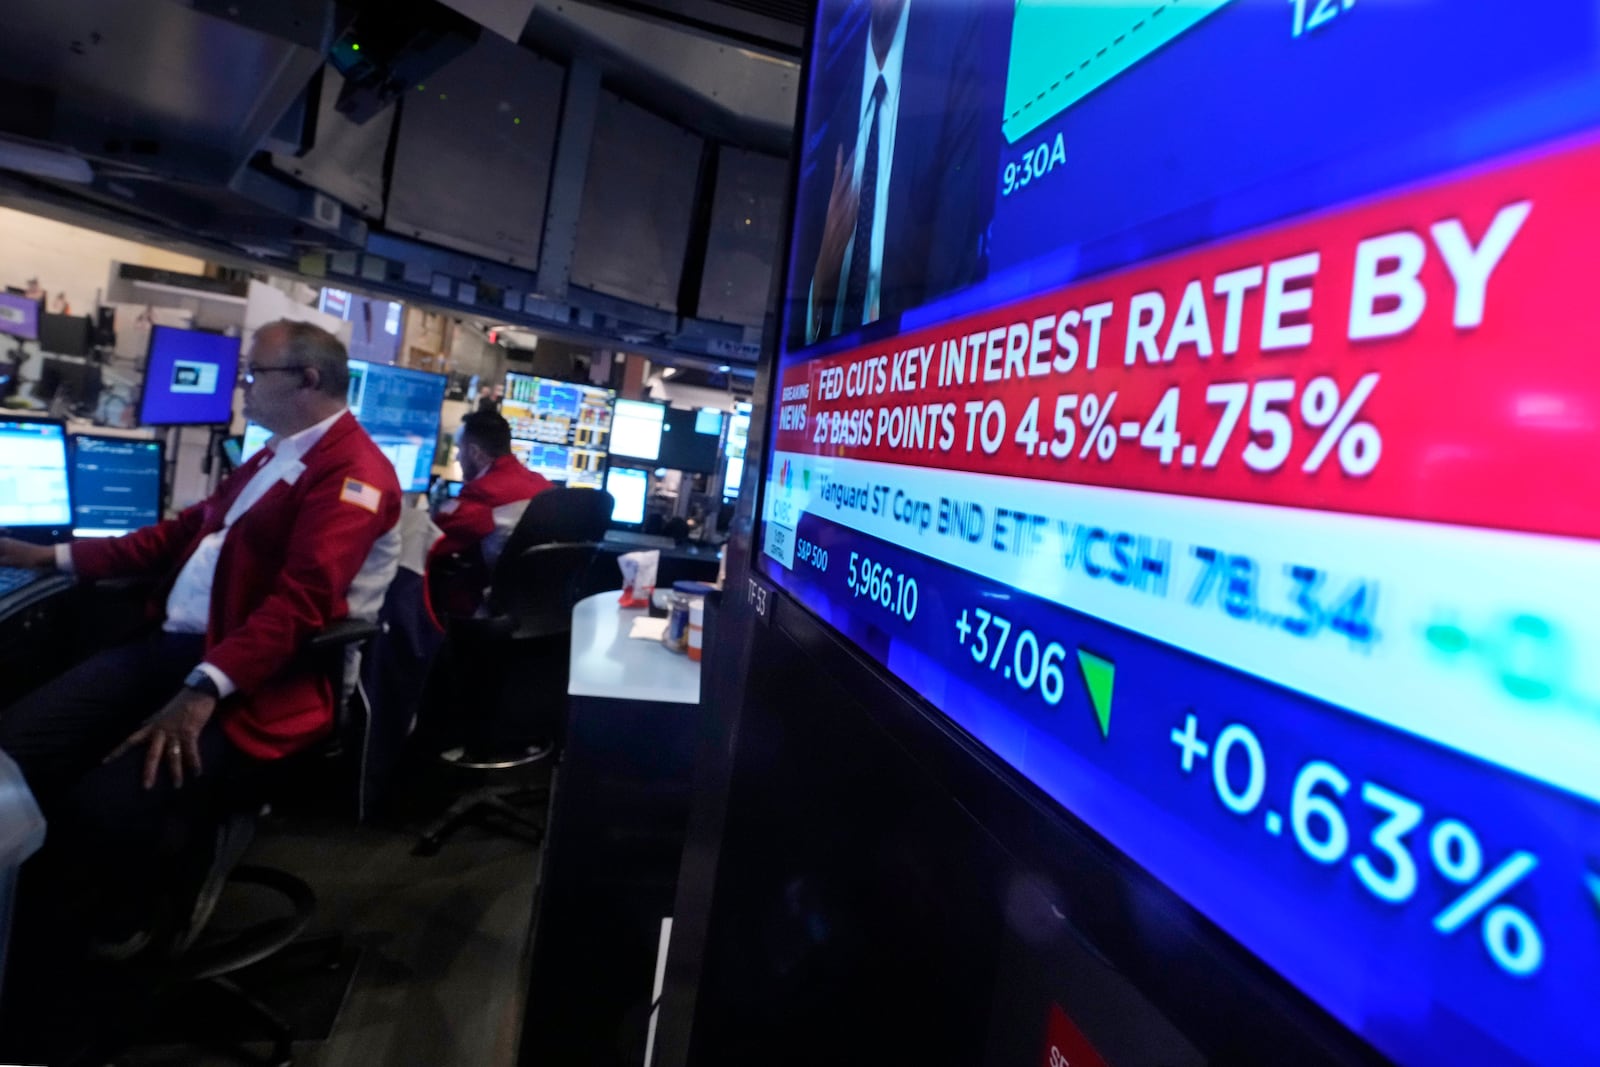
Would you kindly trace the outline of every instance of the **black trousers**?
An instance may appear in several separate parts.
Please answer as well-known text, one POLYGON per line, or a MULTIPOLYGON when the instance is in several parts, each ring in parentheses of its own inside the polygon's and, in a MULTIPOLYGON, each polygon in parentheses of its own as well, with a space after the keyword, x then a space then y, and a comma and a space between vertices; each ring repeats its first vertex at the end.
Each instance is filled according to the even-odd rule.
POLYGON ((0 715, 0 746, 19 764, 47 819, 47 840, 38 865, 51 871, 53 889, 73 898, 99 896, 90 906, 132 913, 148 907, 177 863, 209 840, 219 810, 243 793, 258 764, 227 741, 216 715, 202 730, 199 746, 203 771, 197 778, 186 771, 184 786, 175 789, 164 766, 154 789, 143 789, 142 778, 146 750, 143 744, 106 763, 106 757, 179 691, 184 677, 203 657, 202 637, 157 632, 135 642, 102 651, 27 695, 0 715))
POLYGON ((97 653, 0 713, 0 745, 17 761, 48 820, 44 849, 23 866, 3 1003, 0 1007, 0 1058, 20 1062, 58 1062, 76 1054, 101 1020, 103 1009, 124 999, 104 972, 85 962, 89 941, 114 942, 143 929, 170 930, 182 923, 211 858, 219 815, 252 798, 261 765, 231 745, 215 715, 199 736, 202 774, 186 773, 183 787, 174 788, 165 766, 154 789, 142 788, 146 748, 141 744, 108 763, 106 757, 178 692, 185 676, 203 657, 201 637, 158 633, 97 653))

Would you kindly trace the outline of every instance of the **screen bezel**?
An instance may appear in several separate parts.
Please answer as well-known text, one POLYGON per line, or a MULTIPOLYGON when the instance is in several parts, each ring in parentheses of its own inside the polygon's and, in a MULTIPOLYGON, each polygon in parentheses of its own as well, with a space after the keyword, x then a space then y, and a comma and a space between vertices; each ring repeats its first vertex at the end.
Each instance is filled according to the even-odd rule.
POLYGON ((139 422, 141 426, 155 427, 168 426, 217 426, 231 424, 237 406, 235 402, 239 383, 239 366, 242 356, 242 344, 238 338, 230 338, 235 344, 232 379, 228 393, 229 410, 227 416, 220 420, 152 421, 147 416, 147 407, 150 399, 149 376, 151 361, 162 331, 223 337, 229 336, 216 331, 192 330, 169 326, 153 325, 150 330, 143 366, 143 380, 140 387, 139 422))
POLYGON ((158 478, 158 489, 156 507, 156 522, 161 521, 165 511, 167 499, 166 453, 165 442, 160 438, 132 438, 105 434, 83 433, 69 433, 69 483, 73 509, 73 529, 76 537, 77 523, 77 449, 79 440, 88 440, 115 443, 125 443, 130 441, 141 444, 152 444, 156 446, 158 478))

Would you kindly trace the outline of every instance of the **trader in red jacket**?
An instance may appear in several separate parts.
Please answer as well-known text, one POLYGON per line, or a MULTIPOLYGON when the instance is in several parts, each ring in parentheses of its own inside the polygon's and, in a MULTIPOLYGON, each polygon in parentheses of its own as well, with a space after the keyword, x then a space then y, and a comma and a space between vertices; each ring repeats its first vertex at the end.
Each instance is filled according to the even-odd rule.
POLYGON ((466 415, 461 424, 459 460, 466 483, 457 498, 444 502, 433 517, 443 534, 433 547, 429 557, 429 599, 436 618, 473 615, 482 602, 493 568, 530 499, 553 486, 547 479, 523 466, 512 453, 509 423, 495 411, 482 410, 466 415))
POLYGON ((107 907, 120 904, 120 918, 99 926, 126 935, 127 952, 140 948, 139 912, 151 910, 163 885, 144 878, 191 852, 192 837, 209 831, 223 788, 251 776, 260 765, 306 748, 331 730, 335 696, 329 678, 303 655, 309 637, 346 615, 374 616, 398 560, 401 495, 393 467, 345 407, 349 379, 344 347, 333 335, 307 324, 280 321, 258 331, 245 366, 245 414, 275 436, 207 499, 160 524, 115 539, 83 541, 51 550, 0 538, 0 564, 58 567, 88 581, 131 575, 156 579, 149 636, 92 656, 0 714, 0 746, 18 762, 51 821, 51 848, 69 883, 110 887, 91 915, 105 921, 107 907))

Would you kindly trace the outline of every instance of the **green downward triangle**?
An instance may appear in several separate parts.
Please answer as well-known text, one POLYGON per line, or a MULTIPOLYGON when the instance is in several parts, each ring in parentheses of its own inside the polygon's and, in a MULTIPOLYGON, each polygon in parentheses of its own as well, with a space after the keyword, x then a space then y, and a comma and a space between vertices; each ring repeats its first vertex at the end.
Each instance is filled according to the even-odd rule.
POLYGON ((1115 666, 1111 661, 1079 649, 1078 654, 1081 669, 1103 736, 1108 738, 1112 706, 1115 666))
POLYGON ((1600 875, 1586 872, 1586 882, 1597 907, 1600 908, 1600 875))

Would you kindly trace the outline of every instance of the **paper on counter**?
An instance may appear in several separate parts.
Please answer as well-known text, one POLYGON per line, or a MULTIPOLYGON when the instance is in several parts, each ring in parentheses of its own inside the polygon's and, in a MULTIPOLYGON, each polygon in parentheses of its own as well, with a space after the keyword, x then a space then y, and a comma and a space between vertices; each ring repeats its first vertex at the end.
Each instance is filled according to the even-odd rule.
POLYGON ((665 618, 657 618, 646 616, 641 616, 633 619, 629 634, 630 638, 636 639, 660 641, 667 631, 669 620, 665 618))

